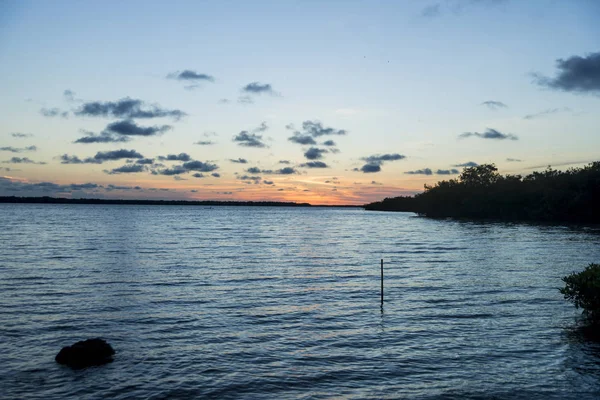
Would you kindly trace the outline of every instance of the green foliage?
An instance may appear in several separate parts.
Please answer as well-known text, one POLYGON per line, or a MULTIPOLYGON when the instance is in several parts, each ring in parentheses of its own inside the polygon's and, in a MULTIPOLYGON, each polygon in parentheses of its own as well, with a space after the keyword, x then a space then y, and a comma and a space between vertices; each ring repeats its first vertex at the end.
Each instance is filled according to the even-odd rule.
POLYGON ((458 178, 439 182, 432 186, 425 185, 425 191, 410 198, 406 197, 388 198, 381 202, 369 204, 365 208, 375 210, 410 211, 430 217, 485 218, 490 219, 600 223, 600 208, 596 204, 600 196, 600 162, 594 162, 582 168, 575 168, 564 171, 559 171, 549 168, 542 172, 534 172, 524 177, 520 175, 500 175, 494 163, 465 168, 458 178))
POLYGON ((564 298, 573 302, 576 308, 581 308, 590 320, 596 323, 600 322, 600 264, 590 264, 584 271, 566 276, 562 278, 566 285, 560 292, 564 295, 564 298))

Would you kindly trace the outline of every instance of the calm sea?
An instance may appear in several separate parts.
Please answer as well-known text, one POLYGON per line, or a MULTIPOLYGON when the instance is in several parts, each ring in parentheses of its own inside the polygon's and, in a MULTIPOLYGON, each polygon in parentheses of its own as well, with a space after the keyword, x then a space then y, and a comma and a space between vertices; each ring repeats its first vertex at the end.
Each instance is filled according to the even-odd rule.
POLYGON ((427 220, 408 213, 377 213, 354 209, 130 206, 110 205, 0 205, 0 399, 179 399, 202 398, 229 399, 403 398, 412 399, 583 399, 600 397, 600 346, 578 327, 578 312, 558 293, 562 276, 600 260, 600 228, 427 220), (74 371, 53 362, 60 347, 98 335, 111 343, 117 352, 115 361, 109 365, 74 371), (380 307, 379 259, 385 259, 385 305, 380 307))

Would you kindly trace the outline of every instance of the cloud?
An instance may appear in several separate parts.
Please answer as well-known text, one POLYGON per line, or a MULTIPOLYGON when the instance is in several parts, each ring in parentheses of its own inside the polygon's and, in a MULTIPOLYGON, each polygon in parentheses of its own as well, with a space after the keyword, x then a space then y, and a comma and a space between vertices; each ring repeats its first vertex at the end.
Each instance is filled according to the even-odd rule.
POLYGON ((545 77, 534 73, 534 81, 539 85, 547 87, 551 89, 560 90, 567 92, 600 94, 600 52, 595 53, 590 53, 583 57, 579 56, 573 56, 567 59, 560 59, 556 60, 556 64, 558 72, 554 78, 545 77))
POLYGON ((323 141, 322 145, 327 146, 336 146, 336 143, 332 140, 328 140, 324 142, 323 141))
POLYGON ((277 174, 283 175, 296 174, 299 172, 294 169, 295 168, 289 167, 285 167, 280 169, 275 172, 277 174))
POLYGON ((22 138, 33 137, 33 134, 29 134, 17 132, 13 133, 11 133, 11 136, 15 138, 22 138))
POLYGON ((242 88, 242 91, 249 94, 266 94, 275 95, 277 94, 273 89, 271 84, 262 84, 258 82, 251 82, 242 88))
POLYGON ((219 173, 215 172, 211 173, 211 176, 218 178, 222 177, 221 176, 219 173))
POLYGON ((63 91, 63 95, 65 99, 69 102, 72 102, 77 101, 79 100, 75 99, 75 92, 71 90, 67 89, 63 91))
POLYGON ((425 169, 421 169, 412 171, 408 171, 404 172, 405 174, 414 175, 431 175, 435 174, 440 175, 450 175, 459 174, 460 172, 456 169, 451 169, 445 170, 439 169, 435 171, 433 171, 429 168, 423 168, 425 169))
POLYGON ((142 172, 146 171, 146 166, 139 164, 135 163, 137 164, 127 164, 117 168, 110 170, 104 170, 105 173, 110 174, 136 173, 142 172))
POLYGON ((259 168, 255 167, 251 167, 247 169, 246 168, 246 172, 253 174, 257 174, 261 172, 261 170, 259 168))
POLYGON ((43 108, 39 110, 41 114, 46 117, 57 117, 68 118, 69 113, 67 112, 69 111, 63 111, 58 108, 49 108, 51 109, 45 108, 43 108))
POLYGON ((346 135, 348 131, 341 129, 337 129, 329 127, 324 127, 321 122, 317 121, 312 121, 308 120, 303 122, 302 127, 304 133, 314 137, 318 137, 326 135, 346 135))
POLYGON ((439 4, 434 4, 427 6, 422 10, 421 15, 424 17, 435 17, 440 15, 441 14, 441 10, 440 9, 441 5, 439 4))
POLYGON ((182 163, 182 167, 186 169, 186 170, 204 172, 211 172, 219 168, 216 164, 214 164, 206 162, 207 163, 200 161, 190 161, 183 164, 182 163))
POLYGON ((72 194, 75 192, 80 195, 84 191, 96 192, 100 189, 103 189, 103 186, 91 182, 79 184, 73 183, 71 184, 61 185, 51 182, 45 182, 31 183, 29 182, 0 177, 0 195, 13 195, 17 194, 21 196, 42 196, 72 194))
POLYGON ((260 176, 256 176, 242 175, 243 176, 238 176, 239 181, 240 180, 247 181, 252 181, 255 183, 259 183, 262 178, 260 176))
POLYGON ((530 114, 523 117, 525 119, 529 120, 554 114, 562 112, 567 112, 571 111, 571 109, 567 107, 562 107, 564 108, 559 108, 547 109, 543 111, 534 114, 530 114))
POLYGON ((22 148, 16 148, 11 146, 5 147, 0 147, 0 151, 6 151, 14 153, 18 153, 32 151, 36 151, 37 149, 38 148, 34 145, 30 146, 22 148))
POLYGON ((262 122, 260 126, 256 128, 250 133, 247 131, 242 131, 233 138, 233 141, 238 143, 238 145, 246 147, 252 147, 263 148, 268 146, 263 142, 262 135, 258 135, 257 133, 267 131, 268 127, 266 123, 262 122))
POLYGON ((461 138, 478 137, 482 139, 509 140, 518 140, 518 136, 511 134, 506 134, 502 133, 497 130, 489 128, 486 128, 486 130, 484 133, 472 132, 466 132, 458 136, 461 138))
POLYGON ((190 155, 186 153, 180 153, 178 154, 170 154, 166 156, 160 156, 159 155, 158 160, 163 161, 190 161, 191 159, 190 155))
POLYGON ((116 101, 103 102, 99 101, 84 103, 74 114, 78 116, 97 117, 110 117, 130 119, 137 118, 159 118, 166 117, 178 120, 188 114, 180 110, 176 109, 171 110, 162 108, 157 105, 149 105, 141 100, 127 97, 116 101))
POLYGON ((208 145, 213 145, 216 143, 213 141, 207 140, 209 141, 200 141, 194 142, 194 144, 199 145, 205 146, 208 145))
POLYGON ((106 132, 115 133, 120 135, 131 136, 151 136, 163 133, 171 129, 173 127, 169 125, 142 127, 138 125, 133 121, 131 120, 121 120, 123 121, 118 121, 108 124, 105 130, 106 132))
POLYGON ((97 135, 92 132, 85 132, 86 136, 81 137, 74 141, 73 143, 89 144, 94 143, 118 143, 127 142, 131 140, 129 137, 125 136, 116 135, 109 132, 104 131, 97 135))
POLYGON ((143 159, 138 159, 136 160, 136 164, 149 165, 153 164, 154 162, 154 160, 149 158, 141 158, 143 159))
POLYGON ((263 180, 263 183, 267 185, 274 185, 274 182, 273 181, 263 180))
POLYGON ((364 165, 359 169, 364 173, 374 173, 379 172, 381 171, 381 167, 380 164, 368 163, 364 165))
POLYGON ((362 158, 365 161, 369 163, 377 164, 381 164, 386 161, 392 161, 401 160, 406 158, 406 156, 396 153, 391 154, 375 155, 374 155, 362 158))
POLYGON ((169 176, 188 173, 190 171, 188 170, 182 166, 172 166, 174 167, 157 170, 153 170, 152 172, 153 174, 157 174, 169 176))
POLYGON ((288 160, 281 160, 277 163, 282 164, 290 165, 288 164, 292 163, 288 160))
POLYGON ((214 77, 210 75, 196 72, 192 70, 182 70, 184 71, 171 73, 167 75, 167 79, 173 79, 181 81, 192 82, 198 82, 203 81, 214 82, 214 77))
POLYGON ((3 162, 5 163, 22 164, 35 164, 44 165, 48 163, 44 162, 36 162, 32 160, 27 157, 13 157, 9 160, 3 162))
POLYGON ((328 150, 324 149, 320 149, 315 147, 310 147, 304 154, 304 155, 307 159, 312 160, 320 159, 322 158, 324 153, 328 153, 328 150))
POLYGON ((192 176, 196 178, 203 178, 206 176, 201 173, 194 173, 192 176))
POLYGON ((513 158, 507 158, 506 161, 509 162, 521 162, 524 160, 513 158))
POLYGON ((141 154, 134 150, 119 149, 121 150, 108 151, 102 152, 97 152, 94 157, 89 157, 82 159, 76 156, 71 156, 67 154, 63 154, 60 158, 62 164, 101 164, 106 161, 111 161, 123 159, 145 159, 141 154))
POLYGON ((468 162, 452 165, 455 167, 475 167, 479 165, 478 163, 472 161, 468 161, 468 162))
POLYGON ((489 100, 490 101, 485 101, 480 104, 481 105, 487 106, 489 109, 493 110, 497 110, 503 108, 507 108, 508 106, 504 103, 499 101, 489 100))
POLYGON ((247 160, 242 158, 237 158, 239 159, 229 159, 230 162, 235 163, 243 164, 247 164, 248 162, 247 160))
POLYGON ((243 104, 253 104, 254 102, 254 101, 251 96, 242 96, 238 97, 238 103, 243 104))
POLYGON ((300 167, 313 168, 328 168, 328 165, 325 163, 321 161, 311 161, 306 163, 300 164, 300 167))
POLYGON ((298 132, 295 132, 293 136, 289 137, 288 140, 295 143, 303 145, 314 145, 318 143, 312 138, 314 137, 307 135, 303 135, 298 132))
POLYGON ((440 175, 451 175, 458 174, 461 172, 456 169, 452 169, 446 170, 445 170, 440 169, 436 170, 435 174, 440 175))

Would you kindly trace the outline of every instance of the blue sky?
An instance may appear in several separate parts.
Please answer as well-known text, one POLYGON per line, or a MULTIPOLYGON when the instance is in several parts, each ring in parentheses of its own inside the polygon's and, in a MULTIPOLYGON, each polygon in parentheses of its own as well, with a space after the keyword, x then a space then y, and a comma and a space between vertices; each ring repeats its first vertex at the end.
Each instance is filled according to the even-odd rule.
POLYGON ((7 1, 0 3, 0 105, 3 110, 0 140, 0 195, 49 195, 103 197, 308 201, 312 203, 358 203, 421 191, 424 184, 455 177, 458 164, 495 162, 503 173, 527 173, 551 165, 563 169, 599 159, 600 85, 598 67, 600 3, 592 0, 561 1, 469 0, 423 1, 397 1, 145 2, 47 2, 7 1), (139 100, 143 110, 179 110, 186 116, 143 118, 130 114, 92 115, 81 110, 88 104, 113 105, 124 99, 139 100), (108 132, 115 143, 74 143, 77 139, 107 132, 111 124, 128 121, 136 127, 158 127, 153 134, 108 132), (333 130, 312 131, 315 145, 301 145, 288 139, 295 136, 312 136, 304 123, 333 130), (261 148, 235 139, 242 132, 260 137, 261 148), (136 159, 119 157, 121 148, 153 160, 143 165, 136 159), (185 70, 209 76, 213 79, 172 79, 185 70), (326 151, 318 158, 310 159, 305 155, 311 146, 326 151), (179 160, 159 160, 160 156, 187 154, 179 160), (66 164, 64 154, 84 162, 66 164), (325 164, 327 168, 308 168, 315 160, 325 164), (100 161, 94 156, 99 152, 113 152, 100 161), (581 63, 557 64, 576 56, 581 63), (295 173, 280 173, 287 166, 295 173), (242 158, 246 164, 230 162, 242 158), (333 139, 335 146, 323 145, 333 139))

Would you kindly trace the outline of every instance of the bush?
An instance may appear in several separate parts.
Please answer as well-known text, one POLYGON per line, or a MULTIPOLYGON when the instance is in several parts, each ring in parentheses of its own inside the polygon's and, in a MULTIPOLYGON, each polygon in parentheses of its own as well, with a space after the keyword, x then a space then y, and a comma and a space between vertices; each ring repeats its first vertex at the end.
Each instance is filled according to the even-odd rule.
POLYGON ((566 285, 560 291, 564 296, 564 298, 573 302, 576 308, 581 308, 586 316, 594 323, 600 323, 600 264, 595 264, 591 263, 584 271, 566 276, 562 278, 566 285))

